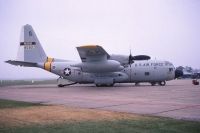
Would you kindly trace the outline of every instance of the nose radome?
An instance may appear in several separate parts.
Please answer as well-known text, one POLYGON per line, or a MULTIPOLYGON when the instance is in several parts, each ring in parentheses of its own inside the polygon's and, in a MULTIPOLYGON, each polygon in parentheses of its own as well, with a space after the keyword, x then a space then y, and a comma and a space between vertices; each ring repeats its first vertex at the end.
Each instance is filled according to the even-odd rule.
POLYGON ((175 72, 175 79, 180 77, 183 76, 183 71, 179 69, 176 69, 175 72))

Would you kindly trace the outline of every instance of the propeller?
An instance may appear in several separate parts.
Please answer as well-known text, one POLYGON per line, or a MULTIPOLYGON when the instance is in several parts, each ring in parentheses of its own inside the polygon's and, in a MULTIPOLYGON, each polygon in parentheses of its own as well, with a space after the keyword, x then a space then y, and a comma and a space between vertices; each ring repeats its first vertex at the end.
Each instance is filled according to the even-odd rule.
POLYGON ((134 60, 147 60, 151 59, 151 57, 147 55, 140 55, 132 56, 131 48, 130 50, 129 61, 127 62, 131 65, 132 64, 134 60))
POLYGON ((129 61, 128 62, 131 66, 132 63, 132 53, 130 48, 130 50, 129 61))

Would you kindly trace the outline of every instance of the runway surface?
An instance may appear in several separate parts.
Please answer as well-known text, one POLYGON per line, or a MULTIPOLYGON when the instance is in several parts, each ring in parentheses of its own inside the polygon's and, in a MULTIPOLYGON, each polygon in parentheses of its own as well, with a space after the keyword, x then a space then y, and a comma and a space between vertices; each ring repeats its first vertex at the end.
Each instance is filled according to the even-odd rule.
POLYGON ((117 84, 113 87, 96 87, 93 85, 78 85, 68 86, 63 88, 59 88, 55 85, 32 85, 16 86, 0 87, 0 99, 8 99, 21 101, 34 102, 40 102, 46 104, 57 104, 76 107, 97 109, 108 110, 123 112, 143 114, 168 117, 179 119, 195 120, 200 121, 200 86, 193 86, 191 80, 175 80, 173 81, 168 81, 166 86, 151 86, 147 84, 141 84, 140 86, 136 86, 133 84, 117 84))

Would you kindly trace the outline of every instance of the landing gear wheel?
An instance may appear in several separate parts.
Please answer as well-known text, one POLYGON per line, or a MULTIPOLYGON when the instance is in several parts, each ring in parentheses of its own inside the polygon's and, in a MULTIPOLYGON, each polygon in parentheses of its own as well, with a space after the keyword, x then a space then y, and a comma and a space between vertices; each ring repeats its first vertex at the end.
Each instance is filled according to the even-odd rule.
POLYGON ((151 86, 155 86, 156 82, 151 82, 151 86))
POLYGON ((139 86, 140 84, 141 83, 137 82, 136 81, 135 86, 139 86))
POLYGON ((166 82, 164 81, 160 81, 159 84, 161 86, 165 86, 166 84, 166 82))
POLYGON ((96 84, 96 87, 111 87, 115 84, 114 83, 112 84, 96 84))
POLYGON ((113 84, 106 85, 109 87, 113 87, 114 86, 114 82, 113 84))
POLYGON ((96 84, 96 87, 101 87, 103 85, 99 84, 96 84))

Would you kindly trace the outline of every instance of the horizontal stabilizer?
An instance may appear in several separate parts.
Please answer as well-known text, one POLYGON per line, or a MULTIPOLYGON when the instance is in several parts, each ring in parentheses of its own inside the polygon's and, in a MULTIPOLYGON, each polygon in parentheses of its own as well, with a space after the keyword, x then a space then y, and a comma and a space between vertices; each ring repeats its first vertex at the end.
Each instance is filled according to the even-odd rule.
POLYGON ((37 65, 37 63, 33 63, 20 61, 10 60, 4 62, 14 65, 19 66, 33 67, 36 67, 37 65))

